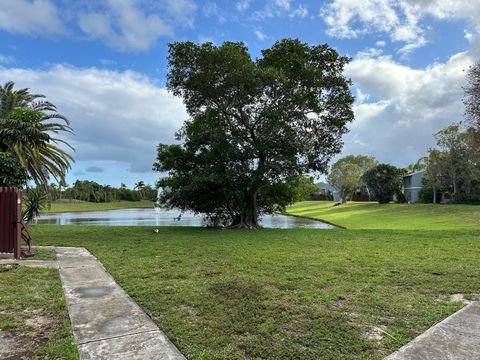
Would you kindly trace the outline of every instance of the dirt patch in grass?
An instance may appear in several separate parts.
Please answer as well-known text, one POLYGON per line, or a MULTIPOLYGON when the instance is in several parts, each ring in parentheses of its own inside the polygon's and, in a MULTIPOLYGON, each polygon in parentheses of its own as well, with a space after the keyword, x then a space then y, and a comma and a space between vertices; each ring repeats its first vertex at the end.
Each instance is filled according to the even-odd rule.
POLYGON ((6 331, 0 330, 0 354, 2 359, 30 359, 35 358, 35 350, 39 348, 45 347, 56 330, 62 326, 62 321, 57 317, 35 314, 34 310, 29 317, 29 311, 24 311, 15 313, 9 315, 14 318, 17 325, 13 328, 6 331))
POLYGON ((51 269, 30 268, 19 266, 0 273, 0 359, 78 359, 78 353, 72 337, 68 315, 59 276, 58 271, 51 269))

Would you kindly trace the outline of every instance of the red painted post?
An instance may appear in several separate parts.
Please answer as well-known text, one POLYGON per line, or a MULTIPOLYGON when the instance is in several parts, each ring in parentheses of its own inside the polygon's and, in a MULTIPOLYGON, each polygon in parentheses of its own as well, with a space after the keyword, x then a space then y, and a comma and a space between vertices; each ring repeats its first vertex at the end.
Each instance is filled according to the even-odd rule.
POLYGON ((21 228, 20 223, 22 214, 21 193, 18 189, 12 188, 0 188, 0 253, 13 253, 15 258, 19 258, 21 253, 21 228))
POLYGON ((22 210, 22 193, 17 189, 15 189, 14 203, 15 209, 15 216, 14 223, 15 221, 14 234, 14 258, 19 259, 21 255, 21 238, 22 238, 21 234, 22 228, 21 230, 22 210))

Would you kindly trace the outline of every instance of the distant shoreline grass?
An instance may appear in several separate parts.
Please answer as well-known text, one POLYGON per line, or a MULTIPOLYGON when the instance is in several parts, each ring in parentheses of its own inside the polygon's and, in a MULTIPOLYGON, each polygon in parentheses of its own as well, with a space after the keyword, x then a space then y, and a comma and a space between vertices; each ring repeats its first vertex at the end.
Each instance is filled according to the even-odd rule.
POLYGON ((352 202, 334 207, 335 202, 327 201, 307 201, 294 204, 286 209, 287 214, 313 218, 331 223, 349 229, 377 229, 400 230, 470 230, 480 229, 480 205, 470 205, 450 204, 446 205, 434 204, 380 204, 372 202, 352 202))
POLYGON ((53 202, 50 207, 41 212, 44 214, 51 213, 74 212, 98 211, 122 209, 135 208, 153 208, 155 204, 153 201, 149 201, 145 200, 141 201, 119 201, 103 203, 82 202, 74 201, 70 202, 67 200, 63 200, 61 201, 53 202))

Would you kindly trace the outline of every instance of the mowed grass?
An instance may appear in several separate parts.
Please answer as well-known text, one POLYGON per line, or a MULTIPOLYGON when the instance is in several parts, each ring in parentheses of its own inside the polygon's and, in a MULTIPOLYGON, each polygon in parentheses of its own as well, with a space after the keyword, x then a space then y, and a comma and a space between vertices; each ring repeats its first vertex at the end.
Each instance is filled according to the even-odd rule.
POLYGON ((40 248, 42 249, 34 248, 33 251, 34 256, 30 256, 22 258, 21 261, 38 260, 55 260, 56 258, 56 254, 54 250, 52 249, 48 249, 40 248))
POLYGON ((480 206, 474 205, 461 205, 451 204, 445 205, 435 204, 381 204, 370 202, 352 202, 334 207, 335 202, 323 201, 306 201, 295 204, 287 208, 287 213, 302 216, 325 220, 350 229, 377 229, 400 230, 455 230, 480 229, 480 206))
POLYGON ((151 227, 117 227, 40 225, 32 227, 35 243, 45 245, 85 246, 96 255, 121 285, 141 306, 189 359, 381 359, 464 305, 459 302, 450 302, 450 295, 459 293, 470 299, 478 298, 480 290, 480 231, 431 231, 272 229, 250 230, 226 230, 199 228, 161 228, 157 235, 151 227))
POLYGON ((117 209, 138 208, 154 208, 154 202, 145 200, 143 201, 120 201, 103 203, 81 202, 69 202, 64 200, 62 201, 58 201, 51 204, 50 208, 45 209, 42 213, 76 212, 95 211, 113 210, 117 209))
POLYGON ((78 359, 78 352, 71 332, 71 328, 58 270, 52 269, 29 268, 13 265, 15 266, 0 266, 0 327, 3 341, 0 341, 0 358, 17 359, 78 359), (10 353, 15 350, 15 354, 10 353))

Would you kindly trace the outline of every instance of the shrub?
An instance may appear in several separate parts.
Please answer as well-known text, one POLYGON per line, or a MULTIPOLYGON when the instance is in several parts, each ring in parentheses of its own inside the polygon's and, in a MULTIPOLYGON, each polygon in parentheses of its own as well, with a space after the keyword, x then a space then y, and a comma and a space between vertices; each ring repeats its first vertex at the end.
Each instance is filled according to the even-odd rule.
POLYGON ((26 184, 29 178, 27 172, 21 165, 17 158, 13 155, 7 152, 0 152, 0 186, 5 187, 12 187, 23 188, 26 184))
POLYGON ((371 192, 372 192, 377 199, 379 203, 388 203, 393 199, 393 195, 401 193, 402 183, 402 170, 388 164, 380 164, 366 172, 363 176, 363 178, 371 192))

